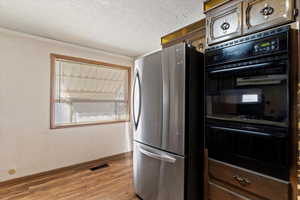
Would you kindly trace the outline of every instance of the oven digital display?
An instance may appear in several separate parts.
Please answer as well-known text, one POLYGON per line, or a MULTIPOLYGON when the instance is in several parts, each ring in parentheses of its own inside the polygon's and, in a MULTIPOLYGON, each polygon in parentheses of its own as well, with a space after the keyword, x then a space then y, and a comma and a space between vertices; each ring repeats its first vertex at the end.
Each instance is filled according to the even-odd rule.
POLYGON ((256 94, 243 94, 242 97, 242 103, 258 103, 259 99, 258 95, 256 94))
POLYGON ((271 43, 269 42, 263 42, 265 43, 261 43, 260 46, 261 47, 267 47, 271 45, 271 43))

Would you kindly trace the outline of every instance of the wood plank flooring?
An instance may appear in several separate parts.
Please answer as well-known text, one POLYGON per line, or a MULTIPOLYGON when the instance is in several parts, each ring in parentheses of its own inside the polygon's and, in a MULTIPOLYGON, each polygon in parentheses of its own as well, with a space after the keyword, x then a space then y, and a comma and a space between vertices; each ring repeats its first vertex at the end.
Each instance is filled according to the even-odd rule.
POLYGON ((18 183, 0 187, 0 199, 3 200, 138 200, 133 191, 132 180, 132 159, 129 157, 107 162, 109 163, 109 167, 96 170, 97 171, 92 171, 86 168, 84 169, 71 169, 45 177, 34 178, 34 179, 18 183))

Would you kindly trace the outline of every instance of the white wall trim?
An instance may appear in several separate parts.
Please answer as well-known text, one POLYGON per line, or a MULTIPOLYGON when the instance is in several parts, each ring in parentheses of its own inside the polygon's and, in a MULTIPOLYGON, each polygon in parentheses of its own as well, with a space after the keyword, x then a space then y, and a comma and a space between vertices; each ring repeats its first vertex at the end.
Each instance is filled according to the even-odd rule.
POLYGON ((24 37, 38 40, 57 44, 66 45, 70 47, 74 47, 87 51, 91 52, 104 54, 110 56, 119 57, 117 58, 125 59, 129 61, 134 61, 134 58, 132 57, 114 53, 106 51, 107 50, 101 49, 92 48, 90 47, 64 41, 58 40, 51 38, 46 37, 38 35, 35 35, 23 32, 16 31, 14 30, 1 27, 0 28, 0 33, 12 34, 13 35, 20 36, 24 37))

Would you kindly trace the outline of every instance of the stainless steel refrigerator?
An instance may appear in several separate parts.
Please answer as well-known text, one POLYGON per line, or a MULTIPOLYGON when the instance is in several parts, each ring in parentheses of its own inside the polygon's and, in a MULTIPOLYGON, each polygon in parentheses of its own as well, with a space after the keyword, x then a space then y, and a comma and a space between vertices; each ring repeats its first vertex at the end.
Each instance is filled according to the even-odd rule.
POLYGON ((203 196, 203 163, 204 129, 203 122, 204 74, 203 55, 187 44, 182 43, 151 54, 139 59, 135 61, 132 107, 134 134, 134 146, 133 169, 134 186, 136 194, 143 200, 201 200, 203 196))

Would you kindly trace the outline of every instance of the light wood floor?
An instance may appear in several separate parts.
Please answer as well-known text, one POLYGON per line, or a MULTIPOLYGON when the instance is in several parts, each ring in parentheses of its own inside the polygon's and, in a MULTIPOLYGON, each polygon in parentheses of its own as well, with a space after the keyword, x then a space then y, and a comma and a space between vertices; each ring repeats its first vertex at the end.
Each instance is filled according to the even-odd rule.
POLYGON ((123 158, 121 159, 108 162, 109 166, 108 168, 103 168, 95 171, 91 171, 88 169, 77 169, 69 170, 56 174, 50 176, 37 178, 24 182, 7 186, 0 186, 0 200, 139 200, 134 194, 132 184, 132 162, 131 158, 123 158))

